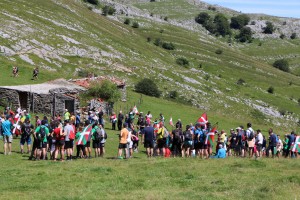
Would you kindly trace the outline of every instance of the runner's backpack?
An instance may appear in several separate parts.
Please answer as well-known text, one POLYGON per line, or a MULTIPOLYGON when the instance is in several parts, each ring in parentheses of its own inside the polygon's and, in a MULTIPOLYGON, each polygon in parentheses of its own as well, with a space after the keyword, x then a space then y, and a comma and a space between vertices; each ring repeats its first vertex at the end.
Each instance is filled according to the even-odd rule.
POLYGON ((44 139, 46 135, 46 127, 44 126, 42 126, 41 125, 40 130, 37 134, 37 139, 40 140, 44 140, 44 139))
POLYGON ((189 130, 185 132, 185 140, 187 141, 191 141, 192 139, 192 135, 190 131, 189 130))
POLYGON ((69 135, 69 139, 74 140, 75 138, 75 129, 74 128, 76 127, 72 126, 72 130, 71 130, 69 135))
POLYGON ((247 139, 252 140, 254 137, 254 133, 251 129, 250 131, 249 138, 247 139))
POLYGON ((96 130, 95 141, 100 141, 102 136, 102 130, 98 127, 96 130))
POLYGON ((26 137, 30 136, 31 132, 31 126, 33 125, 29 124, 31 123, 27 124, 25 122, 24 127, 24 133, 23 133, 25 137, 26 137))

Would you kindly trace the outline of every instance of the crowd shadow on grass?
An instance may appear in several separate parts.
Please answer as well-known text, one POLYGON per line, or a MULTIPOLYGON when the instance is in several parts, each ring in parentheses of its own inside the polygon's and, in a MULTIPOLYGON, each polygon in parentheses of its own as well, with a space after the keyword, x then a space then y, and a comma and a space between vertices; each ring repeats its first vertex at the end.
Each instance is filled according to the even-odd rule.
MULTIPOLYGON (((121 159, 117 157, 116 156, 114 157, 106 157, 106 159, 111 160, 121 160, 121 159)), ((130 158, 125 158, 127 159, 123 158, 122 159, 124 160, 137 159, 142 159, 139 157, 134 156, 130 158)))

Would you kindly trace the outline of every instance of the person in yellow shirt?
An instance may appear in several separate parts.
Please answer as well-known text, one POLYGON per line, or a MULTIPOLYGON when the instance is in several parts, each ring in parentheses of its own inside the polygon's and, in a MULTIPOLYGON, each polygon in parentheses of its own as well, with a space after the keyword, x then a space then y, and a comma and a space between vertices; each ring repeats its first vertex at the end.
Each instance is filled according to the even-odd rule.
POLYGON ((69 114, 68 109, 65 109, 64 116, 64 120, 70 120, 70 112, 69 114))
POLYGON ((164 149, 166 141, 164 139, 164 127, 162 123, 161 124, 160 122, 159 127, 157 134, 157 146, 156 150, 157 156, 160 156, 162 152, 162 156, 166 155, 165 154, 165 150, 164 149))
POLYGON ((124 123, 123 126, 123 128, 120 133, 119 139, 118 156, 119 159, 123 159, 122 155, 123 149, 125 153, 124 154, 125 160, 126 158, 127 153, 126 155, 127 144, 127 140, 129 132, 127 128, 128 128, 128 124, 126 123, 124 123))

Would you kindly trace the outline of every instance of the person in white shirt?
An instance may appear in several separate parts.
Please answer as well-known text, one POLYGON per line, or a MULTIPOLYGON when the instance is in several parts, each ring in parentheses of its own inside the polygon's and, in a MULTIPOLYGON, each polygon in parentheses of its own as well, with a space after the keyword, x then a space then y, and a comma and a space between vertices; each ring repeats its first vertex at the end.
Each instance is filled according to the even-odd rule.
POLYGON ((261 152, 262 150, 263 140, 263 136, 261 132, 262 131, 258 129, 257 131, 256 142, 256 157, 260 157, 262 156, 261 152))
POLYGON ((277 153, 276 154, 278 158, 279 158, 283 148, 283 143, 281 139, 280 140, 280 135, 277 135, 278 139, 278 141, 276 145, 277 153))

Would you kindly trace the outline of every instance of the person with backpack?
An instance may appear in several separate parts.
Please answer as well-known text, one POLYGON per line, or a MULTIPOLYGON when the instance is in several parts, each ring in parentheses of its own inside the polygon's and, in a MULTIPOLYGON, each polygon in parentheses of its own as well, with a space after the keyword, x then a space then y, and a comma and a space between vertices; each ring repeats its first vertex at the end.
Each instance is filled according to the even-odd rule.
POLYGON ((267 149, 266 150, 266 156, 269 157, 269 153, 270 149, 272 153, 272 158, 274 158, 276 145, 277 143, 276 138, 277 138, 273 132, 273 130, 271 127, 269 130, 269 144, 267 149))
POLYGON ((123 111, 119 111, 117 122, 117 126, 119 131, 122 129, 123 119, 124 121, 124 116, 122 112, 123 111))
POLYGON ((236 148, 236 143, 237 135, 235 131, 233 130, 235 129, 231 129, 230 132, 231 135, 230 135, 229 139, 228 139, 230 143, 229 145, 228 156, 235 156, 237 155, 235 150, 236 148))
POLYGON ((256 147, 257 151, 256 152, 256 156, 257 158, 261 158, 262 156, 262 152, 263 140, 263 136, 261 132, 262 131, 258 129, 257 132, 256 143, 256 147))
POLYGON ((174 157, 178 156, 181 151, 182 145, 184 140, 182 131, 180 129, 176 129, 172 131, 172 133, 173 137, 171 150, 174 157))
POLYGON ((27 153, 29 153, 31 149, 30 150, 31 144, 31 135, 33 132, 34 126, 31 124, 29 119, 26 119, 24 123, 21 127, 21 137, 20 142, 21 154, 25 153, 24 152, 24 145, 26 141, 27 144, 27 153))
POLYGON ((200 136, 202 133, 201 126, 200 124, 196 124, 195 126, 194 135, 193 133, 194 138, 193 138, 195 153, 196 156, 200 156, 200 150, 201 146, 200 141, 200 136))
POLYGON ((73 150, 73 144, 75 136, 75 131, 73 126, 71 125, 69 120, 65 120, 64 122, 65 124, 63 132, 64 132, 65 138, 65 147, 67 155, 67 161, 70 160, 72 160, 73 150))
POLYGON ((247 123, 247 127, 246 134, 248 147, 249 153, 249 158, 252 158, 254 154, 254 143, 255 145, 254 131, 252 127, 252 125, 249 121, 249 123, 247 123))
POLYGON ((41 125, 37 127, 34 133, 33 133, 35 140, 36 138, 37 144, 37 155, 36 159, 39 160, 42 154, 42 159, 45 160, 47 151, 46 152, 47 144, 47 136, 49 136, 49 130, 45 125, 46 121, 44 120, 42 120, 41 125))
POLYGON ((289 149, 290 149, 288 145, 289 143, 289 137, 286 133, 285 136, 285 137, 283 141, 283 154, 286 159, 289 155, 289 149))
POLYGON ((107 138, 107 134, 101 124, 98 125, 98 126, 101 130, 100 146, 100 157, 104 157, 105 153, 105 145, 107 138))
POLYGON ((207 144, 205 144, 206 137, 205 130, 205 126, 201 125, 200 128, 201 129, 199 137, 200 147, 200 158, 203 158, 204 155, 207 159, 208 157, 207 148, 207 144))
POLYGON ((95 153, 95 158, 98 157, 100 157, 100 143, 102 135, 102 131, 98 125, 98 124, 96 121, 93 125, 92 133, 92 137, 93 145, 92 143, 95 153))
POLYGON ((185 157, 190 157, 191 155, 190 156, 190 151, 192 147, 192 143, 193 133, 191 129, 191 126, 190 125, 186 125, 186 129, 183 133, 184 137, 184 143, 183 148, 184 150, 183 155, 187 156, 185 157))
POLYGON ((57 119, 54 130, 53 131, 53 135, 56 139, 56 143, 55 141, 56 147, 55 145, 54 161, 58 160, 57 159, 58 154, 59 152, 61 156, 60 160, 63 161, 64 161, 64 155, 65 149, 64 151, 65 143, 65 136, 64 134, 62 125, 60 121, 58 120, 57 119))
POLYGON ((76 134, 75 139, 77 146, 76 144, 77 153, 76 151, 76 156, 77 160, 79 158, 87 158, 86 155, 85 146, 85 142, 87 141, 83 140, 83 142, 79 144, 78 141, 80 140, 83 129, 83 125, 81 123, 78 128, 78 132, 76 134))

